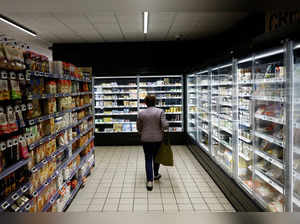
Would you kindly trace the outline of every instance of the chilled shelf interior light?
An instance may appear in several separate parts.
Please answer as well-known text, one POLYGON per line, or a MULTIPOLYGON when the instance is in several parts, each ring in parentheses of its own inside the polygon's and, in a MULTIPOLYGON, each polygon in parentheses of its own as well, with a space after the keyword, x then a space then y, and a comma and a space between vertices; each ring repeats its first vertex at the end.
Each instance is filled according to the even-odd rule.
POLYGON ((3 16, 0 15, 0 20, 20 30, 35 37, 38 35, 32 31, 30 31, 30 30, 23 27, 17 24, 12 21, 11 21, 3 16))
POLYGON ((250 57, 248 58, 242 59, 238 61, 238 65, 239 64, 252 61, 252 57, 250 57))
POLYGON ((147 34, 148 30, 148 11, 146 11, 142 14, 144 14, 144 34, 147 34))
POLYGON ((300 44, 296 44, 294 47, 294 49, 296 49, 300 48, 300 44))
POLYGON ((255 56, 255 60, 271 56, 285 52, 284 51, 283 47, 282 49, 275 50, 265 53, 255 56))
POLYGON ((209 72, 206 70, 204 71, 202 71, 196 74, 201 74, 209 72))
POLYGON ((231 66, 232 66, 232 63, 228 64, 221 66, 213 68, 212 71, 213 71, 224 68, 231 66))

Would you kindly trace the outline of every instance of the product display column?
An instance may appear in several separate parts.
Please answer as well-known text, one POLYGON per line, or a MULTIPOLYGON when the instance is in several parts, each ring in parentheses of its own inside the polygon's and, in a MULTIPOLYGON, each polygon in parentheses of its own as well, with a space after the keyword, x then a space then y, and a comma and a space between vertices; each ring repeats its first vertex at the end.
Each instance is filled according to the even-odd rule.
POLYGON ((67 208, 78 191, 85 181, 95 161, 94 154, 94 133, 92 103, 93 105, 91 76, 86 75, 73 65, 59 61, 50 62, 46 57, 30 51, 24 51, 15 47, 0 45, 0 53, 6 57, 0 63, 1 72, 0 117, 1 122, 0 127, 0 212, 36 212, 47 211, 52 212, 63 211, 67 208))
POLYGON ((299 89, 300 85, 300 43, 294 44, 294 48, 293 53, 294 55, 292 63, 293 63, 293 75, 291 85, 292 91, 290 92, 292 95, 292 101, 289 103, 292 103, 292 119, 291 121, 293 130, 292 128, 293 137, 292 135, 293 147, 293 164, 291 164, 293 172, 292 179, 292 199, 293 208, 292 208, 294 212, 300 212, 300 93, 299 89))
POLYGON ((248 58, 250 59, 238 61, 237 81, 238 87, 238 118, 239 122, 238 131, 238 151, 237 149, 238 157, 238 171, 237 169, 238 182, 252 195, 253 185, 252 177, 253 175, 252 171, 253 163, 253 159, 252 136, 252 123, 253 117, 252 108, 252 103, 251 99, 253 91, 252 72, 253 58, 248 58))
POLYGON ((209 153, 210 153, 210 100, 210 77, 208 73, 209 72, 202 72, 197 74, 197 81, 198 101, 197 99, 198 105, 197 104, 198 112, 198 141, 201 147, 209 153))
POLYGON ((139 76, 139 109, 145 109, 146 107, 145 102, 144 104, 144 99, 147 94, 154 95, 156 96, 156 107, 163 109, 166 115, 167 120, 169 124, 169 132, 183 132, 183 77, 180 75, 167 75, 163 76, 139 76))
POLYGON ((186 87, 187 95, 187 131, 190 136, 196 141, 197 137, 197 131, 196 120, 197 122, 196 115, 197 110, 196 103, 197 105, 196 92, 196 77, 193 73, 193 75, 188 75, 187 78, 187 89, 186 87))
POLYGON ((137 82, 137 76, 132 76, 130 77, 126 76, 124 77, 97 77, 95 80, 95 114, 96 118, 95 122, 96 126, 96 133, 137 133, 136 125, 136 121, 138 106, 138 100, 137 91, 138 87, 137 82))
POLYGON ((280 212, 284 211, 285 196, 284 193, 285 184, 284 179, 284 156, 287 144, 286 142, 287 138, 286 118, 286 69, 284 66, 284 52, 282 48, 277 51, 273 51, 269 54, 255 55, 253 80, 254 86, 252 99, 254 108, 253 139, 254 158, 253 181, 255 196, 260 203, 268 210, 280 212))

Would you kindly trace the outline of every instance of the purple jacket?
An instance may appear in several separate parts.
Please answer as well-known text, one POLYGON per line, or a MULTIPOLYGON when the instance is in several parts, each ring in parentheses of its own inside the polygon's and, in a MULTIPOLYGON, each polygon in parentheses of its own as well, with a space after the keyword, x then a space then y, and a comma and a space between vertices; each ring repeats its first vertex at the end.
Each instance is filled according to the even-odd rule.
POLYGON ((137 120, 136 125, 137 123, 137 129, 141 136, 141 141, 144 142, 161 142, 163 139, 163 130, 167 128, 168 127, 168 123, 166 119, 165 114, 163 110, 155 107, 148 107, 148 108, 138 113, 137 120))

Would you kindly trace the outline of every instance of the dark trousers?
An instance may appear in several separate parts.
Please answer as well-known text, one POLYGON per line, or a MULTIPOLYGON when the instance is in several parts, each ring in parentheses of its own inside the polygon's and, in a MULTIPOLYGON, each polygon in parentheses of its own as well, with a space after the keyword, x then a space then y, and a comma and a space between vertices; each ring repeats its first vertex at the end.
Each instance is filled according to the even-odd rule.
POLYGON ((151 142, 145 143, 144 141, 143 146, 145 157, 145 165, 146 171, 147 181, 153 181, 153 170, 156 177, 158 174, 160 164, 154 162, 156 156, 160 147, 161 143, 162 142, 151 142), (153 162, 154 164, 154 170, 153 167, 153 162))

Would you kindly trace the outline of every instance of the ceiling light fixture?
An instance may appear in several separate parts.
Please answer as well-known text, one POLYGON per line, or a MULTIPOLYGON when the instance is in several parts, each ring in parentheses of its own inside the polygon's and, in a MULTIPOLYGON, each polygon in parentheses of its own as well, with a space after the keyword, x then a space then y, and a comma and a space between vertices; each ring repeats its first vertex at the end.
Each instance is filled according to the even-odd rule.
POLYGON ((4 22, 18 29, 22 30, 22 31, 35 37, 38 35, 33 31, 23 26, 8 18, 2 15, 0 15, 0 21, 4 22))
POLYGON ((144 34, 147 34, 148 30, 148 11, 145 11, 143 12, 144 16, 144 34))

